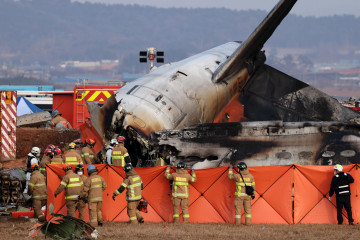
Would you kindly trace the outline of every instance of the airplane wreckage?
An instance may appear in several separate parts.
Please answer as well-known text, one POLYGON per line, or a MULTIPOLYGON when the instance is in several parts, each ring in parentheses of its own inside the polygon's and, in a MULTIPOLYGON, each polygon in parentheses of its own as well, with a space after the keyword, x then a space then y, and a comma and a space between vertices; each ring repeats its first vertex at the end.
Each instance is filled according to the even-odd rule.
MULTIPOLYGON (((336 100, 314 88, 265 64, 266 57, 262 48, 278 26, 290 11, 297 0, 281 0, 247 39, 243 42, 230 42, 175 63, 164 64, 143 77, 129 83, 119 90, 101 107, 97 104, 88 103, 92 124, 106 142, 120 134, 126 136, 127 140, 125 144, 133 158, 142 159, 150 159, 153 152, 167 151, 172 157, 173 163, 180 160, 185 161, 189 167, 202 168, 215 167, 244 160, 251 166, 302 164, 347 164, 360 162, 360 114, 343 106, 336 100)), ((138 166, 145 166, 145 161, 139 161, 138 166)))

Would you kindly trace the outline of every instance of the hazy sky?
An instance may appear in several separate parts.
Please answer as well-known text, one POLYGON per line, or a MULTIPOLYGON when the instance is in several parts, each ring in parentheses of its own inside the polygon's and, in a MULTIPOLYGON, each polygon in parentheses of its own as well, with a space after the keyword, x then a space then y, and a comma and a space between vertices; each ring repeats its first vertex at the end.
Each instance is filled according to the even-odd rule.
MULTIPOLYGON (((71 0, 73 1, 86 2, 84 1, 93 2, 99 2, 109 4, 134 4, 166 8, 171 7, 201 8, 212 7, 223 7, 236 10, 259 9, 269 11, 274 7, 278 0, 71 0)), ((298 0, 291 12, 291 13, 304 16, 321 16, 338 15, 349 14, 357 16, 360 16, 360 0, 298 0)))

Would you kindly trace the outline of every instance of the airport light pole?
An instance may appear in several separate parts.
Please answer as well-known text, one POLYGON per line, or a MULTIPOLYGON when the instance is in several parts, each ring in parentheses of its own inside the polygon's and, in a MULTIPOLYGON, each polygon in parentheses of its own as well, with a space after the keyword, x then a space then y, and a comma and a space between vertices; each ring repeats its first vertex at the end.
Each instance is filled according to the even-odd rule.
POLYGON ((149 47, 148 49, 147 47, 147 51, 140 51, 140 59, 139 57, 140 62, 147 62, 147 59, 149 59, 150 63, 150 71, 153 69, 154 65, 154 61, 156 58, 156 62, 160 63, 164 63, 164 52, 162 51, 157 51, 157 49, 153 47, 149 47))

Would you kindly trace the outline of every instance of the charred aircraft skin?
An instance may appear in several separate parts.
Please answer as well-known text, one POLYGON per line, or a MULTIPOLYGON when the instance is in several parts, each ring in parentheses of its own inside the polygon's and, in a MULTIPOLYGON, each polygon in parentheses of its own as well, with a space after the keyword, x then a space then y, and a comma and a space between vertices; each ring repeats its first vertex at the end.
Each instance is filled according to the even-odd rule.
POLYGON ((248 165, 253 166, 287 165, 291 164, 314 165, 343 164, 349 164, 360 163, 360 125, 354 125, 342 124, 338 122, 294 122, 268 121, 258 122, 254 121, 252 122, 208 124, 202 124, 178 130, 164 130, 152 134, 151 143, 153 146, 163 148, 169 151, 176 158, 171 158, 177 161, 185 161, 187 165, 196 168, 201 168, 214 167, 231 164, 235 165, 239 161, 245 161, 248 165))
MULTIPOLYGON (((214 134, 222 148, 214 147, 210 141, 208 145, 200 144, 195 141, 207 143, 205 138, 186 139, 188 149, 178 146, 183 144, 183 138, 178 138, 179 143, 174 142, 176 138, 172 138, 172 142, 157 141, 158 137, 149 142, 151 133, 167 130, 166 134, 170 134, 173 130, 181 132, 191 126, 199 124, 208 124, 209 128, 219 129, 218 122, 245 121, 266 121, 299 122, 300 126, 304 122, 329 121, 341 122, 345 124, 349 124, 360 119, 359 113, 342 106, 335 100, 320 91, 265 64, 265 54, 261 51, 262 47, 294 5, 297 0, 281 0, 263 21, 243 43, 237 42, 230 42, 178 62, 164 65, 152 71, 148 74, 126 85, 117 91, 101 108, 97 104, 88 103, 88 108, 93 126, 103 138, 105 143, 118 134, 126 136, 128 140, 125 144, 133 158, 142 159, 149 157, 149 151, 162 149, 168 146, 173 150, 174 158, 193 159, 201 160, 206 159, 225 159, 224 154, 232 155, 237 159, 245 159, 244 156, 257 156, 257 154, 268 153, 273 148, 281 149, 283 144, 287 144, 283 137, 265 136, 259 137, 253 136, 241 142, 242 133, 235 134, 235 138, 230 141, 228 137, 222 138, 214 134), (228 108, 235 101, 239 109, 232 109, 231 113, 227 112, 228 108), (234 118, 234 112, 244 114, 239 118, 234 118), (193 148, 190 142, 200 151, 194 152, 189 151, 193 148), (237 144, 242 144, 243 149, 236 149, 237 144), (245 149, 252 149, 249 155, 245 149), (229 153, 236 150, 236 154, 229 153), (264 139, 273 139, 265 142, 264 139)), ((283 157, 284 160, 265 161, 258 161, 263 165, 302 163, 314 164, 315 155, 321 151, 319 144, 313 144, 308 151, 297 142, 302 142, 306 147, 308 142, 322 141, 324 133, 306 134, 308 128, 304 128, 304 132, 300 140, 296 140, 300 135, 288 133, 285 138, 291 138, 292 147, 298 150, 284 148, 285 152, 289 151, 291 158, 283 157), (299 157, 308 155, 312 157, 299 157)), ((225 125, 220 125, 220 132, 225 125)), ((289 156, 285 153, 278 156, 289 156)), ((269 129, 271 125, 262 127, 269 129)))

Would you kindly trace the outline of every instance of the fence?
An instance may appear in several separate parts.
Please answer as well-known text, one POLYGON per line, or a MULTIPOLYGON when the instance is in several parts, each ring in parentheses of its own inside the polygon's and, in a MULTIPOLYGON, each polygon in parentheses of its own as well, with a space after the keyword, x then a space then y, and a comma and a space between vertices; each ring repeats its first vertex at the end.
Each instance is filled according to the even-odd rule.
MULTIPOLYGON (((252 203, 252 223, 279 224, 320 223, 337 223, 336 216, 336 201, 334 196, 329 202, 328 194, 333 173, 333 166, 290 165, 292 166, 285 166, 248 167, 250 172, 254 177, 256 184, 256 196, 252 203)), ((189 201, 190 222, 207 223, 207 222, 230 223, 234 222, 234 204, 235 182, 228 179, 228 167, 220 167, 211 169, 196 170, 197 182, 190 185, 189 192, 190 196, 189 201)), ((168 180, 164 177, 165 167, 135 168, 144 183, 143 196, 148 203, 148 213, 143 213, 145 221, 154 222, 172 222, 172 210, 171 191, 168 180)), ((111 198, 115 189, 119 188, 125 176, 123 168, 107 165, 97 165, 99 175, 104 178, 108 186, 103 193, 103 202, 102 213, 105 221, 127 221, 125 193, 117 197, 115 203, 111 198)), ((58 175, 65 175, 61 165, 47 165, 47 178, 48 204, 53 203, 56 213, 67 214, 63 191, 55 200, 54 193, 61 181, 58 175)), ((355 183, 351 184, 351 198, 354 223, 359 223, 360 217, 359 191, 360 187, 360 173, 358 165, 346 165, 343 172, 348 172, 355 178, 355 183)), ((347 216, 344 210, 344 223, 347 223, 347 216)))

